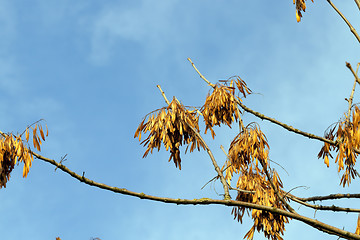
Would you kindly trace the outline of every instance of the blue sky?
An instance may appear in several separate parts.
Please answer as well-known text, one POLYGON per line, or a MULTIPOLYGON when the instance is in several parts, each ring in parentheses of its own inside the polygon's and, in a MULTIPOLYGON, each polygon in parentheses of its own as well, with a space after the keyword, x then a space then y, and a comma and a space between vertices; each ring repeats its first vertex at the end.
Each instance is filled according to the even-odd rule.
MULTIPOLYGON (((211 1, 167 0, 99 1, 85 0, 39 1, 0 0, 0 92, 1 132, 22 132, 27 125, 44 118, 49 128, 49 137, 43 145, 42 155, 58 160, 67 153, 66 166, 96 181, 152 195, 191 199, 205 197, 220 198, 221 188, 219 181, 200 190, 203 185, 216 175, 210 161, 204 152, 182 155, 182 171, 167 162, 169 154, 163 150, 142 160, 143 149, 133 135, 144 114, 164 106, 164 100, 155 85, 160 84, 169 98, 175 96, 186 105, 201 106, 209 89, 200 79, 186 59, 190 57, 205 76, 212 82, 235 75, 241 76, 256 94, 249 96, 244 103, 253 109, 306 131, 321 135, 328 126, 339 119, 346 110, 347 102, 343 99, 349 96, 354 78, 345 66, 345 60, 355 65, 358 60, 359 45, 344 23, 325 1, 308 2, 308 8, 300 24, 296 23, 293 1, 211 1)), ((241 225, 232 219, 230 208, 218 206, 184 206, 168 205, 116 194, 84 185, 46 163, 35 159, 27 179, 22 178, 22 166, 16 167, 6 189, 0 190, 0 237, 7 240, 30 239, 49 240, 59 236, 64 240, 98 237, 103 240, 120 239, 241 239, 251 226, 250 219, 241 225)), ((311 187, 294 190, 293 194, 300 196, 322 195, 339 192, 356 192, 359 186, 356 180, 350 188, 339 188, 340 178, 332 161, 328 170, 317 155, 322 143, 295 135, 245 113, 243 117, 245 122, 257 121, 268 138, 270 146, 270 157, 287 170, 277 169, 287 190, 300 186, 311 187)), ((317 231, 299 222, 293 221, 286 228, 285 239, 338 239, 317 231)), ((315 218, 354 232, 357 215, 318 213, 315 218)), ((227 148, 236 131, 223 127, 217 130, 217 139, 213 142, 206 136, 218 162, 222 165, 225 159, 219 147, 222 143, 227 148)), ((356 26, 360 19, 354 1, 334 1, 356 26)), ((314 217, 314 212, 300 207, 299 211, 310 217, 314 217)), ((356 202, 342 200, 339 205, 356 206, 356 202)), ((255 239, 265 239, 261 233, 255 239)))

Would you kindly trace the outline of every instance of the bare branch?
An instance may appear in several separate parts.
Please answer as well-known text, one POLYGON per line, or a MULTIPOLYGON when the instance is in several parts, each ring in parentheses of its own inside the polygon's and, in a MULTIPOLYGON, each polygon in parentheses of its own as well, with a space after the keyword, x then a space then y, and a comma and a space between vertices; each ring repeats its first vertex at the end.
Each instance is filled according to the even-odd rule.
POLYGON ((278 208, 260 205, 246 202, 230 200, 219 200, 207 198, 197 199, 177 199, 164 197, 160 197, 148 195, 143 193, 139 193, 128 190, 124 188, 120 188, 109 186, 105 184, 96 182, 78 174, 72 171, 62 164, 58 163, 54 160, 44 157, 36 153, 32 152, 33 155, 37 158, 53 165, 57 167, 79 181, 91 186, 97 187, 106 190, 126 195, 137 197, 141 199, 146 199, 166 203, 170 203, 180 205, 213 205, 236 206, 240 206, 252 209, 264 210, 275 214, 283 215, 302 222, 315 228, 321 231, 334 235, 347 239, 360 240, 360 235, 355 234, 332 226, 324 223, 317 220, 313 219, 294 213, 288 212, 278 208))
POLYGON ((307 207, 309 207, 318 210, 324 210, 338 212, 356 212, 360 213, 360 209, 345 208, 332 205, 333 206, 327 206, 311 204, 308 203, 300 200, 295 196, 290 194, 286 194, 290 199, 298 203, 307 207))
MULTIPOLYGON (((346 62, 346 67, 348 67, 350 71, 351 71, 355 78, 356 82, 360 84, 360 79, 359 78, 353 69, 350 63, 346 62)), ((358 63, 357 70, 358 72, 359 65, 358 63)))
POLYGON ((302 198, 298 197, 296 198, 304 202, 313 201, 333 200, 335 199, 354 198, 360 198, 360 194, 329 194, 331 195, 321 196, 315 196, 306 198, 302 198))
POLYGON ((169 106, 170 103, 166 97, 165 93, 163 91, 160 86, 161 85, 157 85, 157 86, 160 91, 162 95, 165 100, 165 101, 169 106))
POLYGON ((352 68, 350 63, 346 62, 346 65, 351 71, 355 77, 355 80, 353 86, 352 91, 348 100, 348 115, 346 117, 348 122, 350 122, 350 118, 352 105, 354 92, 355 92, 356 85, 357 81, 360 85, 360 82, 357 76, 352 68))
MULTIPOLYGON (((343 19, 350 29, 350 30, 356 38, 360 44, 360 38, 355 29, 342 13, 340 11, 331 1, 332 0, 327 0, 327 1, 333 8, 341 17, 343 19)), ((359 0, 355 0, 355 1, 358 6, 360 11, 359 3, 359 0)))
POLYGON ((291 126, 281 122, 273 118, 271 118, 265 115, 255 111, 251 109, 244 105, 241 101, 237 99, 237 104, 244 110, 250 113, 263 120, 267 120, 286 129, 287 130, 304 136, 312 139, 316 139, 321 141, 326 142, 333 145, 336 145, 336 141, 332 141, 323 137, 318 136, 314 134, 305 132, 295 128, 291 126))
POLYGON ((187 60, 191 63, 193 67, 202 79, 209 85, 214 88, 216 86, 213 84, 204 77, 198 70, 195 65, 190 58, 187 58, 187 60))

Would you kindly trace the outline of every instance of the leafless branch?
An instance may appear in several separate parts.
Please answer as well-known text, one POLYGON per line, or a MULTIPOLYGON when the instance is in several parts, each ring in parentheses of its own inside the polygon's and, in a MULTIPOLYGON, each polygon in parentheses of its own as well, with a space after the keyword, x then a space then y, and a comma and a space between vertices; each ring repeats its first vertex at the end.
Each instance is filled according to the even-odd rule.
POLYGON ((214 88, 216 86, 213 84, 204 77, 199 71, 196 67, 195 65, 190 58, 187 58, 187 60, 191 63, 193 67, 199 75, 200 77, 201 78, 209 85, 214 88))
MULTIPOLYGON (((356 82, 360 84, 360 80, 357 74, 357 72, 356 74, 352 67, 350 63, 346 62, 346 67, 348 67, 350 71, 351 71, 355 78, 356 82)), ((358 71, 359 65, 358 63, 357 69, 358 71)))
MULTIPOLYGON (((340 11, 331 1, 332 0, 327 0, 327 1, 333 8, 341 17, 343 19, 350 29, 350 30, 356 38, 360 44, 360 38, 355 29, 342 13, 340 11)), ((355 1, 359 8, 359 0, 355 0, 355 1)))
POLYGON ((360 82, 357 76, 353 70, 351 64, 347 62, 346 61, 346 65, 351 71, 355 77, 355 80, 353 86, 352 91, 348 100, 348 115, 346 117, 348 122, 350 122, 350 118, 352 105, 354 92, 355 92, 356 85, 357 81, 360 85, 360 82))
POLYGON ((246 202, 230 200, 219 200, 207 198, 197 199, 177 199, 165 197, 152 196, 147 194, 135 192, 128 190, 124 188, 119 188, 96 182, 78 174, 72 171, 62 164, 58 163, 54 160, 44 157, 34 152, 31 153, 37 158, 53 165, 71 176, 76 179, 88 185, 121 194, 133 196, 142 199, 146 199, 166 203, 170 203, 180 205, 214 205, 235 206, 239 206, 247 208, 254 209, 262 210, 292 218, 302 222, 315 228, 321 231, 347 239, 360 240, 360 235, 355 234, 335 227, 324 223, 317 220, 306 217, 295 213, 288 212, 278 208, 260 205, 246 202))
POLYGON ((356 212, 360 213, 360 209, 345 208, 332 205, 333 206, 326 206, 315 204, 310 204, 306 202, 300 200, 295 196, 291 194, 286 194, 290 199, 300 204, 317 210, 321 210, 339 212, 356 212))
POLYGON ((296 198, 304 202, 313 201, 333 200, 335 199, 354 198, 360 198, 360 194, 329 194, 331 195, 321 196, 315 196, 306 198, 302 198, 298 197, 296 198))

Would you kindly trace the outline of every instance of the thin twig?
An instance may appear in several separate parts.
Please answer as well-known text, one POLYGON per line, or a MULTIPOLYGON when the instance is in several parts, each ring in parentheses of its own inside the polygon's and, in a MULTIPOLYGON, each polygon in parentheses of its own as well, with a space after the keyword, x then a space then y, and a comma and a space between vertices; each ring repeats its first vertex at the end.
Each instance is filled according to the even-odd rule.
POLYGON ((203 138, 202 137, 192 126, 188 125, 193 131, 195 134, 205 147, 206 150, 208 154, 211 159, 213 165, 220 178, 220 180, 223 186, 224 190, 224 199, 227 200, 231 199, 228 186, 224 177, 213 155, 210 149, 203 138))
MULTIPOLYGON (((352 67, 350 63, 346 62, 346 68, 347 66, 352 73, 355 78, 356 82, 360 84, 360 80, 357 74, 357 72, 356 74, 352 67)), ((359 65, 358 63, 357 70, 358 72, 359 65)))
POLYGON ((355 92, 356 84, 358 81, 357 75, 355 73, 352 68, 350 63, 346 62, 346 66, 351 70, 355 77, 355 80, 353 86, 352 91, 348 100, 348 116, 347 114, 346 119, 348 123, 350 122, 350 118, 352 105, 354 92, 355 92))
POLYGON ((187 58, 187 60, 191 63, 193 67, 202 79, 206 82, 207 82, 207 84, 214 88, 216 86, 213 84, 204 77, 198 70, 195 65, 190 58, 187 58))
POLYGON ((267 211, 276 214, 288 217, 294 219, 298 220, 319 230, 330 234, 342 237, 348 239, 360 240, 360 235, 355 234, 332 226, 324 223, 317 220, 313 219, 297 214, 273 207, 260 205, 246 202, 230 200, 219 200, 207 198, 197 199, 189 200, 191 199, 176 199, 172 198, 164 197, 153 196, 142 193, 135 192, 128 190, 124 188, 119 188, 96 182, 92 180, 82 176, 72 171, 62 164, 57 163, 56 161, 42 156, 36 153, 32 152, 33 155, 37 158, 53 165, 57 167, 74 178, 88 185, 121 194, 126 195, 137 197, 141 199, 146 199, 166 203, 170 203, 180 205, 210 205, 239 206, 247 208, 267 211))
POLYGON ((326 206, 314 204, 310 204, 306 202, 302 201, 295 196, 291 194, 287 194, 288 197, 292 200, 300 204, 317 210, 321 210, 339 212, 356 212, 360 213, 360 209, 346 208, 335 206, 334 205, 330 206, 326 206))
POLYGON ((162 90, 160 85, 157 85, 157 86, 160 91, 162 95, 165 100, 165 103, 166 101, 167 105, 170 105, 170 103, 166 97, 165 93, 162 91, 164 90, 162 90))
MULTIPOLYGON (((341 17, 343 19, 350 29, 350 30, 356 38, 360 44, 360 38, 355 29, 342 13, 340 11, 331 1, 332 0, 327 0, 327 1, 333 8, 341 17)), ((356 0, 357 5, 358 3, 358 1, 356 0)))
POLYGON ((329 200, 340 199, 349 198, 347 199, 354 198, 360 198, 360 194, 329 194, 331 195, 321 196, 316 196, 304 198, 297 197, 297 199, 298 199, 305 202, 312 201, 318 201, 329 200))

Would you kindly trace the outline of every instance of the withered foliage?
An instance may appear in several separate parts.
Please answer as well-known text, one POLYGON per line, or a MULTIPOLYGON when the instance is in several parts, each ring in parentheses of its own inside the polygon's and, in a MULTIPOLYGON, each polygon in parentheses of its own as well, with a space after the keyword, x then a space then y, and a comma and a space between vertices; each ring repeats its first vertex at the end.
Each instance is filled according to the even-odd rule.
MULTIPOLYGON (((240 175, 235 187, 249 192, 238 191, 237 200, 286 210, 284 204, 278 197, 276 192, 282 192, 283 185, 276 171, 270 169, 268 160, 269 148, 266 137, 255 123, 245 126, 241 125, 240 132, 231 143, 228 155, 228 159, 225 164, 226 168, 226 174, 225 179, 230 184, 234 174, 240 175), (274 185, 275 189, 272 188, 271 181, 274 185), (272 181, 268 180, 267 173, 272 181)), ((171 152, 169 161, 173 160, 176 167, 181 168, 181 163, 179 146, 183 144, 189 145, 192 152, 197 146, 198 150, 205 147, 197 134, 199 131, 198 122, 199 116, 196 111, 190 111, 181 104, 174 98, 168 106, 153 112, 147 115, 140 124, 135 133, 134 137, 138 137, 141 142, 141 134, 149 131, 148 137, 140 143, 147 147, 143 157, 145 157, 155 149, 159 150, 162 144, 171 152)), ((230 128, 232 123, 241 120, 237 102, 242 101, 238 94, 240 94, 244 97, 252 92, 240 77, 235 77, 216 85, 211 93, 207 97, 204 105, 201 109, 201 113, 205 120, 206 130, 210 129, 213 139, 215 135, 213 128, 216 125, 227 124, 230 128)), ((273 240, 281 240, 288 218, 264 211, 252 209, 246 209, 243 207, 234 207, 232 213, 237 220, 241 222, 245 211, 254 219, 254 224, 245 237, 252 240, 255 230, 263 231, 266 237, 273 240)), ((289 201, 286 197, 284 200, 289 201)))
POLYGON ((358 153, 355 151, 360 149, 360 109, 355 105, 351 112, 351 115, 346 117, 335 125, 334 127, 329 129, 325 134, 325 138, 336 142, 336 145, 331 145, 328 143, 324 143, 324 145, 321 149, 318 155, 318 158, 323 158, 325 163, 329 168, 329 157, 332 158, 331 151, 336 151, 337 155, 334 162, 338 164, 338 172, 342 171, 346 167, 341 179, 340 184, 344 187, 350 184, 352 179, 353 179, 360 174, 354 169, 358 153))
MULTIPOLYGON (((296 6, 296 16, 297 22, 300 22, 301 21, 302 13, 301 14, 302 10, 304 13, 306 9, 306 5, 305 1, 307 0, 293 0, 293 2, 296 6)), ((311 0, 312 2, 314 1, 312 0, 311 0)))
POLYGON ((145 133, 149 131, 149 134, 147 138, 140 143, 147 147, 143 157, 145 157, 152 152, 154 148, 160 150, 161 143, 164 145, 167 151, 170 149, 170 156, 169 161, 174 160, 175 166, 181 168, 180 152, 179 148, 183 143, 190 147, 190 153, 196 148, 200 151, 200 147, 204 148, 203 142, 199 141, 194 131, 200 132, 198 124, 199 117, 196 110, 189 110, 175 99, 174 97, 172 101, 168 106, 153 112, 147 115, 140 124, 137 129, 134 136, 139 138, 139 142, 141 139, 141 132, 145 133))
MULTIPOLYGON (((20 162, 24 162, 23 173, 23 177, 27 177, 27 175, 32 164, 33 158, 29 145, 30 132, 29 127, 25 131, 25 138, 24 140, 22 134, 18 135, 8 134, 4 134, 0 135, 0 188, 6 187, 6 184, 10 178, 11 173, 14 168, 14 166, 20 162)), ((41 149, 42 140, 45 141, 45 135, 42 128, 41 125, 36 124, 32 127, 33 145, 39 152, 41 149)), ((46 136, 48 136, 48 131, 47 129, 46 136)))
MULTIPOLYGON (((277 196, 269 181, 266 176, 265 169, 272 174, 272 181, 279 193, 283 187, 281 180, 275 170, 270 171, 268 160, 269 145, 265 136, 257 125, 253 124, 245 128, 235 137, 230 146, 228 155, 229 157, 226 163, 226 175, 225 177, 229 185, 234 173, 239 174, 236 186, 239 189, 250 191, 253 193, 239 191, 235 200, 243 201, 266 206, 270 206, 285 210, 286 208, 281 200, 277 196), (260 162, 262 167, 258 166, 260 162)), ((234 207, 232 211, 234 218, 241 222, 246 210, 249 216, 250 214, 255 223, 245 236, 248 239, 252 239, 255 231, 263 231, 265 236, 269 239, 276 240, 281 240, 285 229, 285 223, 289 222, 288 218, 280 215, 276 215, 265 211, 254 209, 250 210, 243 207, 234 207)), ((286 198, 283 200, 290 200, 286 198)))
POLYGON ((220 124, 225 124, 231 127, 231 125, 234 121, 237 122, 240 118, 240 111, 236 102, 236 98, 241 101, 241 99, 234 94, 236 89, 246 98, 246 95, 251 93, 251 90, 247 87, 245 82, 239 77, 235 76, 234 78, 224 81, 225 84, 229 82, 231 84, 228 86, 221 84, 217 84, 214 88, 211 94, 207 96, 205 103, 201 109, 202 114, 206 125, 205 134, 206 134, 208 129, 210 129, 213 138, 215 137, 215 133, 213 129, 214 126, 220 126, 220 124), (236 85, 236 87, 232 87, 236 85))

